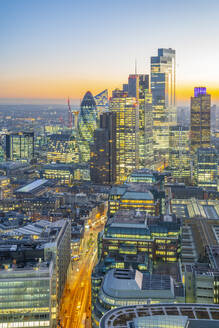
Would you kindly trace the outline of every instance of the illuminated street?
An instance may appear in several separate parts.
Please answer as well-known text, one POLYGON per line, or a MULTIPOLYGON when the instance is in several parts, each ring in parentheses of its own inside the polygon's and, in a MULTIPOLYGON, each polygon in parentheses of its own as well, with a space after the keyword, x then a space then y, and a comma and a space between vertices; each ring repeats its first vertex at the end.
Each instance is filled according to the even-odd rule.
POLYGON ((86 245, 82 253, 78 262, 76 261, 72 262, 72 266, 70 274, 70 277, 65 290, 62 301, 62 306, 60 314, 60 327, 70 328, 91 327, 91 277, 91 273, 96 260, 97 252, 97 235, 99 231, 101 231, 103 226, 102 225, 95 228, 91 229, 86 235, 85 239, 88 241, 92 235, 93 242, 89 245, 86 245))

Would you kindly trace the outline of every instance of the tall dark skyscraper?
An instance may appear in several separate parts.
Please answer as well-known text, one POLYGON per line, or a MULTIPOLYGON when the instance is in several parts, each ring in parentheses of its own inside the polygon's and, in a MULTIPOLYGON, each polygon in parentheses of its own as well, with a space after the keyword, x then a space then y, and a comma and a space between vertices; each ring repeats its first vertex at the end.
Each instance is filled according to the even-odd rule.
POLYGON ((116 179, 116 113, 110 112, 105 112, 100 115, 100 128, 94 131, 94 141, 91 146, 90 169, 91 182, 98 184, 111 184, 115 183, 116 179))
POLYGON ((6 135, 6 156, 7 160, 29 160, 33 159, 34 155, 34 133, 32 132, 20 132, 16 133, 13 133, 6 135))
POLYGON ((194 97, 191 97, 191 131, 190 135, 191 139, 191 154, 194 155, 198 148, 205 148, 210 147, 210 135, 211 117, 210 113, 211 107, 211 97, 206 91, 206 87, 195 87, 194 90, 194 97))

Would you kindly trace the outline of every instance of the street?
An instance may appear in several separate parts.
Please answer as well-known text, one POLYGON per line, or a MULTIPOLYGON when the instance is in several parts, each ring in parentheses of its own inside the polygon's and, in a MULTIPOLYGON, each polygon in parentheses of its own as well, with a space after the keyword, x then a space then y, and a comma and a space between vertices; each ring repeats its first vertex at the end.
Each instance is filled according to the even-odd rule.
POLYGON ((73 261, 71 270, 69 280, 66 286, 62 299, 61 306, 61 310, 59 316, 60 323, 59 327, 66 328, 80 328, 82 327, 91 328, 91 273, 97 257, 97 238, 98 232, 102 230, 103 225, 90 229, 86 234, 85 240, 88 241, 92 236, 93 242, 90 244, 85 246, 80 257, 80 261, 73 261))

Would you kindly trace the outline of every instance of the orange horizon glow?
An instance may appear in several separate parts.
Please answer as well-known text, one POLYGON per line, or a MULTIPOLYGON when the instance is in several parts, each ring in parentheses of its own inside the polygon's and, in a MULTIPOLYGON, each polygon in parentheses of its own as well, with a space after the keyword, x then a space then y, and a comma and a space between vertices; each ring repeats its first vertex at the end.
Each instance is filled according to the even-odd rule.
MULTIPOLYGON (((68 96, 73 100, 77 100, 82 99, 86 91, 90 90, 94 96, 103 90, 108 88, 110 96, 113 89, 122 87, 122 83, 120 79, 112 81, 106 80, 77 79, 79 80, 64 79, 60 79, 57 81, 54 79, 45 79, 43 80, 30 78, 17 81, 8 81, 0 82, 0 99, 38 99, 40 100, 47 99, 65 100, 68 96)), ((176 97, 177 103, 185 102, 189 103, 195 86, 207 86, 207 93, 211 94, 212 98, 212 104, 215 102, 219 102, 219 90, 218 86, 199 83, 195 83, 191 86, 191 82, 189 85, 177 85, 176 90, 176 97)))

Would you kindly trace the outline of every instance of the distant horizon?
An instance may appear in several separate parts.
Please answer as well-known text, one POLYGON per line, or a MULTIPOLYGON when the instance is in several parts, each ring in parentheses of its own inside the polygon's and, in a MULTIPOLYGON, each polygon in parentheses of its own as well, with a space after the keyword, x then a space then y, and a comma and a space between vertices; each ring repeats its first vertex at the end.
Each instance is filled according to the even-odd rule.
POLYGON ((177 102, 178 106, 188 105, 193 92, 193 87, 202 85, 207 87, 208 93, 212 94, 212 104, 219 103, 219 87, 218 82, 219 68, 217 64, 219 51, 218 36, 219 20, 218 22, 219 0, 188 0, 182 1, 168 0, 164 1, 160 0, 153 1, 141 0, 132 1, 112 0, 110 2, 98 0, 88 1, 55 0, 51 1, 40 0, 34 1, 21 0, 17 1, 2 1, 0 13, 0 41, 1 47, 0 74, 0 103, 6 102, 9 97, 13 104, 16 99, 20 103, 41 103, 44 98, 48 104, 54 101, 65 104, 65 99, 69 96, 74 104, 78 104, 87 90, 91 90, 94 95, 107 88, 109 92, 127 82, 128 75, 135 72, 135 60, 137 64, 137 73, 150 74, 150 58, 157 55, 157 48, 173 48, 176 52, 176 80, 177 102))
MULTIPOLYGON (((20 105, 48 105, 53 106, 51 105, 57 106, 55 105, 67 106, 67 102, 68 96, 67 98, 0 98, 0 105, 9 105, 13 106, 20 105)), ((190 99, 189 97, 188 101, 177 101, 176 103, 176 107, 190 107, 190 99)), ((73 107, 79 107, 82 99, 77 99, 71 98, 69 96, 70 100, 70 105, 73 107)), ((214 97, 211 101, 211 105, 214 105, 219 106, 219 101, 214 101, 214 97)))

